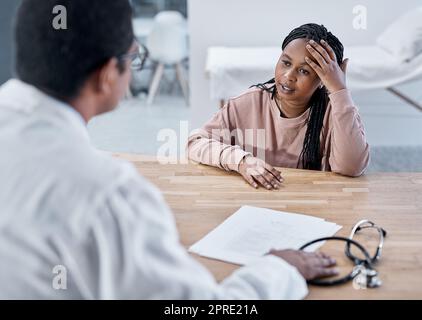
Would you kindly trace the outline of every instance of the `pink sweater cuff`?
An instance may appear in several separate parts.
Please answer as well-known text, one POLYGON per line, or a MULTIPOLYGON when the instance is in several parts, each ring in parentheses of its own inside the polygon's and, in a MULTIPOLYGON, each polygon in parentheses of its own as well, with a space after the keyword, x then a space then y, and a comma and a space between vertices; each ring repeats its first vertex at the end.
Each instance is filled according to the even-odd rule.
POLYGON ((222 166, 225 170, 230 170, 238 172, 240 162, 241 162, 243 158, 247 155, 253 155, 249 152, 247 152, 237 146, 233 146, 224 150, 223 151, 221 157, 220 162, 222 166))

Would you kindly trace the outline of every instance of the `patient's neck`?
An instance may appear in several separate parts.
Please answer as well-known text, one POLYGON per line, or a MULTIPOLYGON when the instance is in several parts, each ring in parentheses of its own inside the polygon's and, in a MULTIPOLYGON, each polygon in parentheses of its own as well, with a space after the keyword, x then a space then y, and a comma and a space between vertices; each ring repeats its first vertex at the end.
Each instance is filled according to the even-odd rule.
POLYGON ((285 99, 280 99, 277 94, 275 97, 277 104, 283 117, 288 118, 296 118, 303 114, 308 108, 308 103, 304 104, 303 102, 291 101, 289 101, 285 99))

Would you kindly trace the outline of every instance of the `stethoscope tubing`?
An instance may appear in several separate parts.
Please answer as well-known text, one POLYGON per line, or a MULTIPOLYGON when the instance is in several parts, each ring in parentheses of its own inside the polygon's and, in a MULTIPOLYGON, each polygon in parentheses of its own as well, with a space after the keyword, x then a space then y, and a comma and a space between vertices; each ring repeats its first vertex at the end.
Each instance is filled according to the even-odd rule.
MULTIPOLYGON (((346 255, 356 266, 364 264, 367 267, 372 269, 372 259, 368 252, 361 244, 354 240, 349 238, 342 237, 336 236, 330 237, 324 237, 313 240, 301 246, 298 250, 303 250, 307 247, 313 244, 323 241, 329 241, 333 240, 340 241, 344 241, 349 245, 346 248, 346 255), (350 254, 350 244, 352 244, 359 248, 365 256, 365 260, 354 257, 350 254)), ((324 280, 320 279, 310 280, 306 281, 310 284, 321 286, 330 286, 335 285, 342 284, 354 279, 359 273, 359 271, 355 271, 355 267, 349 274, 342 278, 333 280, 324 280)))

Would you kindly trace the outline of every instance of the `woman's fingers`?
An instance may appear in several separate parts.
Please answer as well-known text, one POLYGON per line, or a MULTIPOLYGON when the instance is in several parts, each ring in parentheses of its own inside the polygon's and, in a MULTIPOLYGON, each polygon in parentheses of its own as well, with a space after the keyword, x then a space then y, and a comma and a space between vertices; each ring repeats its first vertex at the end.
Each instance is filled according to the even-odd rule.
POLYGON ((316 49, 309 44, 307 44, 306 47, 308 51, 316 61, 321 68, 324 69, 327 64, 326 60, 321 55, 316 49))
POLYGON ((321 43, 325 49, 328 53, 331 59, 332 60, 336 62, 337 62, 337 59, 335 54, 333 50, 329 44, 324 40, 321 40, 321 43))
MULTIPOLYGON (((261 174, 264 178, 266 181, 270 183, 272 187, 278 189, 280 186, 280 184, 277 178, 269 171, 263 166, 262 168, 263 170, 263 173, 261 174)), ((262 171, 262 170, 260 170, 261 173, 262 171)))
POLYGON ((265 179, 272 184, 272 185, 275 189, 279 189, 281 185, 281 183, 270 171, 266 170, 266 173, 264 175, 265 179))
POLYGON ((326 49, 318 43, 313 40, 310 40, 309 43, 311 46, 311 48, 315 50, 323 59, 323 63, 326 64, 330 63, 332 60, 326 49))
POLYGON ((273 175, 262 167, 257 169, 256 169, 251 172, 252 177, 260 184, 267 189, 271 190, 272 188, 278 189, 279 185, 277 181, 273 175))
POLYGON ((263 175, 254 175, 253 178, 257 181, 264 187, 269 190, 271 190, 273 187, 271 183, 265 179, 263 175))
POLYGON ((279 189, 281 185, 280 184, 276 178, 270 173, 267 175, 265 175, 266 180, 271 184, 274 189, 279 189))
POLYGON ((279 171, 267 164, 263 161, 255 158, 256 159, 248 159, 249 161, 241 163, 240 167, 239 172, 250 185, 256 188, 258 184, 269 190, 274 189, 279 189, 283 180, 279 171))
POLYGON ((258 184, 257 184, 252 176, 248 174, 242 174, 243 177, 252 187, 257 188, 258 188, 258 184))
POLYGON ((318 65, 313 61, 310 58, 306 57, 305 56, 305 60, 310 66, 317 74, 321 79, 322 74, 322 70, 320 66, 318 65))
POLYGON ((266 163, 265 165, 265 169, 269 171, 281 184, 284 180, 282 176, 281 177, 281 172, 276 169, 270 165, 266 163))

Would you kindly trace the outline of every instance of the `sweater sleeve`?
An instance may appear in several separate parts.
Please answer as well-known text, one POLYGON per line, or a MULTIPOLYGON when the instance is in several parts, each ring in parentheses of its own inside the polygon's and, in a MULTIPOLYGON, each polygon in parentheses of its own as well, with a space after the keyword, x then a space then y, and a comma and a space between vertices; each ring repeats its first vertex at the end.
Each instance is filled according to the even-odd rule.
POLYGON ((349 91, 345 89, 334 93, 329 96, 332 108, 330 117, 331 129, 330 140, 331 138, 329 162, 332 171, 341 174, 349 176, 359 176, 363 174, 369 162, 370 157, 369 150, 369 146, 366 140, 365 135, 364 127, 357 109, 353 102, 349 91))
POLYGON ((232 102, 230 99, 229 102, 219 111, 201 128, 193 131, 188 140, 187 150, 188 158, 197 162, 204 164, 218 167, 230 171, 238 171, 238 168, 241 161, 246 155, 252 155, 252 153, 244 151, 241 147, 231 142, 232 138, 232 133, 230 127, 230 121, 229 112, 232 102))

